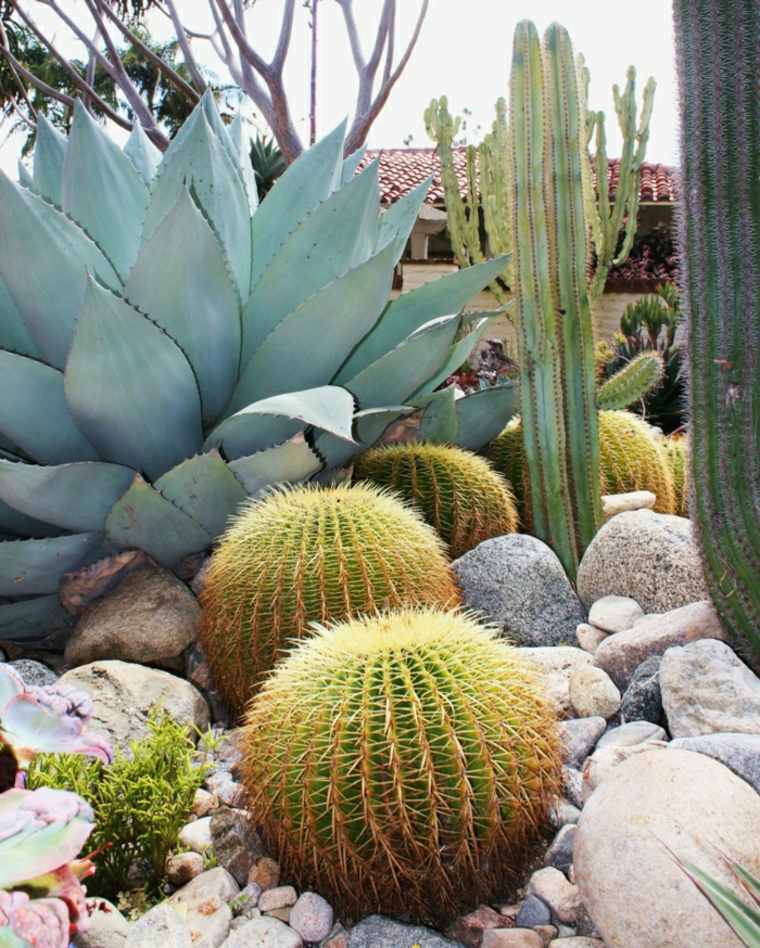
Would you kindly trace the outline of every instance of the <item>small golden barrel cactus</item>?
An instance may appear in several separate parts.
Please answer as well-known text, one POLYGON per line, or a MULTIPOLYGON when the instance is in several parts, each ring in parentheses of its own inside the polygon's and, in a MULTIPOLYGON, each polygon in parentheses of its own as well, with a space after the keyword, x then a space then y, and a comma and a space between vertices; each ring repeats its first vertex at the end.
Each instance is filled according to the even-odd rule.
POLYGON ((306 486, 275 493, 250 503, 225 534, 211 560, 200 597, 203 610, 201 641, 217 687, 234 710, 240 710, 292 640, 304 636, 310 624, 409 605, 455 605, 461 597, 441 541, 419 515, 386 491, 369 484, 323 488, 306 486))
POLYGON ((675 513, 683 517, 689 517, 688 502, 688 458, 689 452, 688 439, 682 435, 672 435, 664 439, 662 447, 669 465, 673 480, 675 495, 675 513))
POLYGON ((486 460, 468 451, 444 445, 411 443, 385 446, 372 449, 361 456, 355 464, 354 477, 390 488, 414 505, 447 544, 452 558, 457 558, 486 539, 516 531, 518 523, 515 502, 509 487, 501 476, 494 471, 486 460))
MULTIPOLYGON (((672 474, 662 445, 655 437, 649 425, 632 412, 622 411, 600 411, 598 416, 599 424, 600 460, 603 492, 609 494, 646 490, 655 494, 657 499, 654 508, 657 512, 672 514, 676 509, 676 497, 672 474)), ((520 420, 517 416, 488 447, 487 455, 496 470, 503 474, 512 484, 521 521, 530 530, 531 520, 530 505, 527 501, 528 483, 520 420)))
POLYGON ((427 608, 360 618, 324 629, 301 644, 281 663, 249 706, 242 739, 244 780, 254 821, 288 877, 327 896, 341 914, 408 913, 420 921, 437 921, 496 895, 514 873, 525 867, 525 851, 540 833, 561 781, 561 763, 554 711, 533 668, 493 630, 479 625, 469 614, 427 608))

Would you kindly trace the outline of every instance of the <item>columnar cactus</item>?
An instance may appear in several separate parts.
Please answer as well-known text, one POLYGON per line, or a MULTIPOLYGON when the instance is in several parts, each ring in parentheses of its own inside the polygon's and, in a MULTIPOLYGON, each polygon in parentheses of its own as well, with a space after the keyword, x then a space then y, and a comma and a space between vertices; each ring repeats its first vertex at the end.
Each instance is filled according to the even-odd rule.
MULTIPOLYGON (((588 73, 582 62, 576 63, 568 33, 556 23, 547 30, 542 48, 534 25, 523 21, 515 32, 510 88, 510 123, 507 129, 502 107, 490 142, 480 155, 480 201, 489 244, 496 248, 509 238, 515 242, 510 281, 516 300, 515 325, 519 350, 523 427, 532 507, 531 518, 537 534, 554 548, 571 577, 601 521, 592 311, 592 297, 602 291, 609 267, 627 257, 635 230, 640 166, 644 157, 654 90, 653 80, 646 84, 640 122, 636 124, 635 71, 629 69, 625 91, 615 90, 616 111, 625 143, 620 178, 612 204, 609 188, 603 114, 587 112, 588 73), (496 206, 511 213, 511 231, 492 226, 496 215, 486 212, 496 206), (488 160, 496 143, 509 150, 508 171, 488 160), (596 191, 587 145, 596 134, 596 191), (589 286, 592 239, 597 264, 589 286), (620 254, 615 255, 621 230, 625 234, 620 254), (490 188, 499 189, 498 202, 490 188)), ((464 211, 456 180, 452 177, 450 153, 456 128, 443 100, 432 103, 426 114, 428 131, 438 141, 454 245, 462 265, 479 261, 478 199, 471 186, 464 211)), ((625 399, 633 400, 637 384, 643 392, 657 374, 652 360, 628 372, 606 404, 620 408, 625 399)))
POLYGON ((726 629, 737 641, 746 643, 760 662, 760 449, 758 425, 760 414, 760 265, 757 246, 760 230, 760 100, 757 87, 760 8, 755 0, 674 0, 674 9, 680 100, 682 179, 680 218, 680 255, 684 301, 689 330, 690 446, 691 512, 700 546, 707 587, 726 629))
POLYGON ((493 470, 486 460, 474 454, 450 446, 427 444, 401 444, 374 448, 360 457, 354 467, 354 478, 370 481, 392 490, 414 505, 447 544, 451 558, 458 557, 488 538, 516 531, 518 519, 513 496, 503 478, 493 470))
POLYGON ((559 784, 561 762, 553 709, 532 668, 496 634, 462 613, 425 609, 362 618, 325 629, 299 645, 276 670, 249 707, 243 736, 244 774, 254 820, 287 875, 333 899, 341 914, 408 913, 422 920, 439 919, 494 895, 514 871, 524 869, 524 849, 540 832, 559 784))
POLYGON ((264 677, 294 639, 306 635, 311 624, 408 605, 456 605, 460 596, 441 540, 419 515, 387 492, 367 483, 319 489, 305 487, 276 493, 263 500, 252 502, 227 531, 212 559, 201 596, 203 615, 201 640, 219 690, 233 708, 239 712, 264 677))

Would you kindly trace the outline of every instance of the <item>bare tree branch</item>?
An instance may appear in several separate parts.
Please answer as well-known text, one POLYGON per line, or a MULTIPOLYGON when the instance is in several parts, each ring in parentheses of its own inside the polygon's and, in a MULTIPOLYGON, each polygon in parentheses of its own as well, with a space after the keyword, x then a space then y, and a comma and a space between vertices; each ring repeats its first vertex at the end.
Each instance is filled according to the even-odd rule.
MULTIPOLYGON (((29 123, 33 129, 37 118, 37 113, 28 95, 28 93, 20 75, 11 61, 9 61, 9 67, 15 82, 29 111, 33 121, 29 123)), ((0 48, 10 50, 10 47, 5 27, 0 19, 0 48)), ((16 112, 24 118, 15 101, 14 99, 14 107, 16 112)))
POLYGON ((201 93, 205 92, 207 85, 198 66, 192 51, 185 28, 178 14, 173 0, 164 0, 169 12, 182 53, 186 64, 197 90, 201 93))
POLYGON ((295 0, 286 0, 280 32, 275 52, 270 65, 272 71, 281 74, 289 47, 292 33, 293 21, 295 4, 295 0))

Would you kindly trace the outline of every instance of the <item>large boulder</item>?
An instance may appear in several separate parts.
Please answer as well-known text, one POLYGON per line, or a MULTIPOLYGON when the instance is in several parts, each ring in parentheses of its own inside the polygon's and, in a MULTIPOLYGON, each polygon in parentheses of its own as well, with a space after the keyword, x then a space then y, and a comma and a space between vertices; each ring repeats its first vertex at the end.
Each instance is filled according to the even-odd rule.
POLYGON ((570 694, 570 681, 576 671, 585 667, 591 667, 592 656, 580 648, 565 646, 524 647, 517 650, 520 655, 536 666, 541 676, 543 687, 555 706, 558 715, 562 718, 570 718, 578 716, 573 707, 570 694))
POLYGON ((405 924, 380 915, 367 916, 349 931, 348 948, 399 948, 407 945, 419 948, 453 948, 461 943, 449 939, 426 927, 405 924))
POLYGON ((669 749, 681 749, 704 754, 719 761, 748 783, 760 794, 760 735, 735 733, 719 733, 692 737, 675 739, 668 744, 669 749))
POLYGON ((577 625, 585 620, 585 613, 556 555, 546 544, 531 536, 520 534, 511 534, 487 540, 453 562, 453 569, 463 593, 464 605, 480 613, 485 619, 499 626, 517 645, 534 646, 571 645, 575 643, 577 625))
POLYGON ((164 667, 173 670, 181 670, 183 666, 183 652, 196 640, 200 622, 200 607, 187 586, 167 571, 151 564, 145 564, 124 577, 113 590, 87 607, 77 623, 66 646, 64 657, 67 665, 73 667, 103 659, 114 659, 164 667))
POLYGON ((645 510, 619 514, 602 526, 585 552, 578 571, 577 584, 579 596, 586 607, 608 595, 626 596, 636 601, 646 613, 666 612, 688 603, 708 598, 690 522, 686 519, 645 510))
POLYGON ((663 614, 648 615, 641 618, 629 629, 607 637, 598 647, 594 653, 595 664, 604 669, 620 687, 625 688, 630 682, 636 669, 648 658, 663 654, 668 648, 705 638, 723 638, 723 633, 716 611, 707 600, 688 604, 663 614))
POLYGON ((574 845, 574 873, 581 896, 608 948, 694 948, 698 946, 741 948, 740 942, 670 854, 691 862, 740 895, 741 890, 724 863, 721 854, 731 857, 755 875, 760 874, 760 796, 727 768, 708 757, 686 751, 657 749, 638 754, 618 766, 612 777, 601 784, 587 802, 580 819, 574 845))
POLYGON ((161 708, 179 723, 204 730, 209 725, 209 711, 205 700, 193 685, 165 671, 119 661, 98 661, 67 671, 60 679, 60 683, 84 690, 92 697, 94 706, 92 721, 93 728, 106 734, 114 746, 126 749, 131 741, 144 738, 148 733, 147 721, 152 708, 161 708))
POLYGON ((682 647, 669 649, 664 655, 660 668, 660 683, 663 706, 671 736, 677 738, 724 732, 731 733, 760 734, 760 680, 736 655, 726 643, 706 638, 682 647))

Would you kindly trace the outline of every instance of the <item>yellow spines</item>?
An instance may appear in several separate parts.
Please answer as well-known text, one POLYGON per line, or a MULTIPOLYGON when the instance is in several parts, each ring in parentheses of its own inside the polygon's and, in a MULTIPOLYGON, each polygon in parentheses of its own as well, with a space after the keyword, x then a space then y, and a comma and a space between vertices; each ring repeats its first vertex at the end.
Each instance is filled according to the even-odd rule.
POLYGON ((321 622, 408 605, 455 605, 460 597, 442 542, 420 516, 391 494, 368 484, 327 488, 301 487, 276 493, 250 503, 225 534, 211 560, 201 595, 203 611, 201 639, 217 687, 233 709, 240 712, 261 680, 292 641, 305 635, 311 622, 321 622))
POLYGON ((472 453, 455 447, 431 444, 399 444, 374 448, 362 455, 355 464, 354 475, 357 480, 366 480, 391 489, 414 505, 447 544, 452 558, 457 558, 486 539, 516 531, 518 520, 514 498, 504 479, 492 469, 486 460, 472 453))
POLYGON ((689 450, 688 439, 683 435, 670 435, 663 440, 662 445, 673 479, 675 495, 675 513, 683 517, 689 517, 688 502, 688 464, 689 450))
POLYGON ((332 901, 340 914, 407 913, 422 921, 440 920, 495 895, 514 872, 524 868, 524 850, 540 832, 561 781, 561 758, 554 711, 532 667, 492 629, 481 627, 470 614, 424 608, 353 620, 324 629, 300 644, 276 669, 249 706, 243 736, 244 774, 253 820, 287 876, 302 887, 312 887, 332 901))

